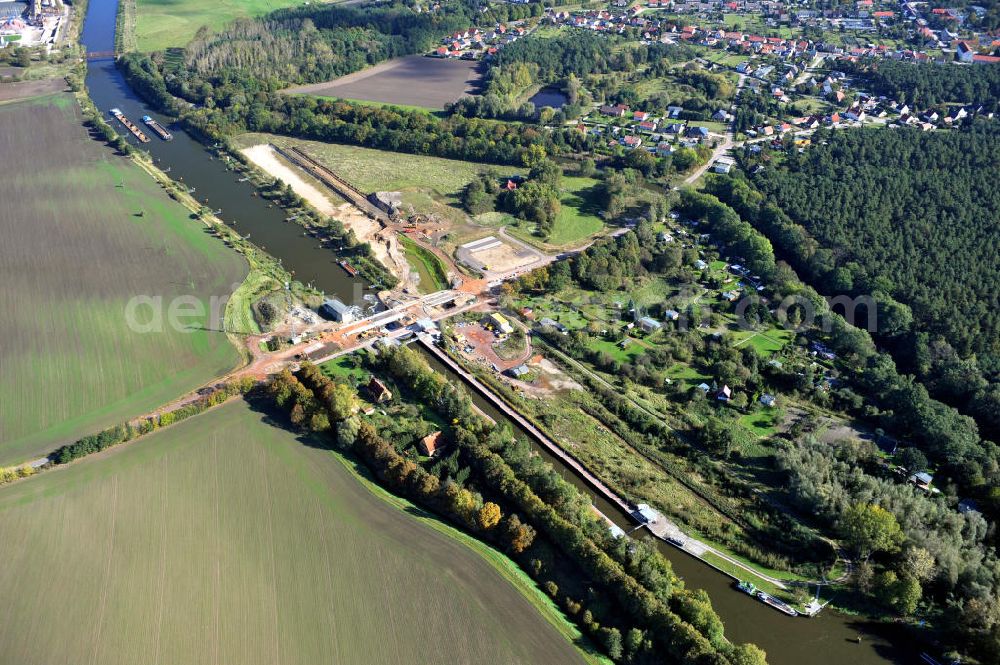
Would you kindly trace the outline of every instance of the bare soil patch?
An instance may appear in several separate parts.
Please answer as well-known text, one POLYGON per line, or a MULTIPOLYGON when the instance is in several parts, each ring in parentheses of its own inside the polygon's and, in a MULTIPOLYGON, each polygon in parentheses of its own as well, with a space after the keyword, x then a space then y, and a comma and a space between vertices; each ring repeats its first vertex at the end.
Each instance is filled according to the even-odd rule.
POLYGON ((405 258, 403 250, 394 232, 382 228, 381 224, 369 217, 350 203, 345 201, 326 186, 297 167, 288 163, 268 144, 259 144, 243 149, 242 153, 260 169, 291 186, 294 191, 318 211, 340 221, 348 229, 354 232, 359 241, 369 243, 377 260, 399 279, 403 287, 409 285, 412 280, 410 267, 405 258))
POLYGON ((507 243, 503 242, 499 246, 482 251, 473 253, 476 258, 491 271, 498 272, 503 272, 519 268, 537 261, 537 254, 516 249, 507 243))
POLYGON ((0 102, 5 102, 56 93, 69 89, 63 79, 44 79, 33 81, 7 82, 0 82, 0 102))
POLYGON ((438 109, 464 95, 474 94, 481 79, 477 62, 444 59, 415 55, 392 60, 332 81, 290 88, 288 92, 438 109))

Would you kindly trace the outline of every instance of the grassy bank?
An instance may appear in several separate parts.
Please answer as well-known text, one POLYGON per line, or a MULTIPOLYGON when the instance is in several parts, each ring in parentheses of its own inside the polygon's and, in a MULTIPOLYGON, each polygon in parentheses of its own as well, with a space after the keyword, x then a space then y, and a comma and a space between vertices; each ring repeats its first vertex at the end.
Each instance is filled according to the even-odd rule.
POLYGON ((301 140, 265 134, 249 134, 239 137, 238 144, 242 147, 264 143, 270 143, 283 147, 300 147, 333 171, 363 192, 419 190, 428 192, 440 197, 451 197, 455 199, 469 182, 488 168, 485 164, 436 157, 394 152, 336 144, 301 140))
POLYGON ((419 289, 425 293, 431 293, 445 289, 449 286, 445 268, 440 259, 430 251, 416 244, 416 242, 406 236, 400 235, 400 241, 405 253, 406 258, 412 269, 419 274, 419 289))

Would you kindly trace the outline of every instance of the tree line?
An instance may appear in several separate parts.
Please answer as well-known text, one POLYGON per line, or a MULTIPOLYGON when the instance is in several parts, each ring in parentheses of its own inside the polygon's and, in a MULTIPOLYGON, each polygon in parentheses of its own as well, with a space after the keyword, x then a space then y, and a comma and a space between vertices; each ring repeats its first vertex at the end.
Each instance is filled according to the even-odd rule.
POLYGON ((177 78, 166 79, 153 60, 142 54, 128 54, 119 61, 123 74, 136 91, 161 110, 181 117, 186 127, 199 136, 218 141, 246 131, 267 132, 323 141, 487 163, 521 165, 527 163, 534 146, 549 154, 586 149, 593 140, 568 128, 544 133, 529 125, 515 125, 455 116, 443 119, 420 111, 298 96, 263 91, 251 80, 245 88, 240 82, 227 82, 222 93, 209 85, 195 90, 182 88, 177 78), (189 108, 180 100, 196 103, 197 108, 189 108))
POLYGON ((245 394, 257 384, 253 379, 247 378, 223 384, 179 408, 146 418, 136 423, 129 422, 113 426, 93 435, 87 435, 71 443, 61 446, 49 455, 49 459, 56 464, 66 464, 74 460, 120 444, 196 415, 224 402, 232 396, 245 394))
POLYGON ((443 480, 399 452, 372 427, 351 414, 350 404, 332 399, 338 385, 307 363, 296 375, 286 371, 273 378, 266 392, 301 426, 320 432, 359 455, 385 484, 453 520, 459 526, 503 548, 532 574, 547 592, 559 599, 559 588, 537 556, 538 546, 555 547, 551 552, 579 570, 618 610, 607 613, 602 602, 589 601, 592 607, 582 612, 581 600, 563 597, 563 606, 613 661, 639 663, 668 662, 753 665, 765 663, 763 652, 750 645, 734 646, 723 639, 722 625, 703 593, 686 592, 657 550, 637 541, 630 545, 612 538, 589 510, 589 502, 506 430, 485 421, 474 412, 467 395, 430 369, 416 353, 401 347, 385 349, 371 362, 404 389, 454 423, 448 434, 471 472, 460 485, 451 478, 443 480), (597 617, 605 616, 604 626, 597 617))
POLYGON ((1000 68, 993 66, 961 66, 950 63, 916 63, 887 60, 880 60, 874 63, 845 63, 845 70, 864 79, 875 94, 883 95, 920 110, 948 103, 983 105, 987 111, 1000 112, 1000 68))

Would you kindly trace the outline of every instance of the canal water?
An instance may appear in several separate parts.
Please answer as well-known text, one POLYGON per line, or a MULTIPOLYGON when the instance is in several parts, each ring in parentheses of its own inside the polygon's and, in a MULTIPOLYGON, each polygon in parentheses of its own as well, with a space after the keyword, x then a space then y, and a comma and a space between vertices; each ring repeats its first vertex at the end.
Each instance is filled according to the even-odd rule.
MULTIPOLYGON (((711 598, 713 606, 724 622, 727 636, 732 642, 753 642, 767 652, 770 665, 884 665, 888 663, 919 663, 919 654, 908 651, 901 636, 890 628, 843 615, 828 608, 813 618, 789 617, 734 589, 732 579, 666 542, 656 540, 659 550, 671 563, 675 572, 684 580, 687 587, 704 589, 711 598)), ((636 526, 635 522, 613 504, 599 496, 569 468, 539 445, 516 424, 469 387, 469 392, 475 405, 497 422, 505 422, 525 440, 568 481, 590 497, 597 508, 627 533, 636 526)), ((450 381, 465 385, 461 378, 420 345, 414 345, 435 371, 447 376, 450 381)))
MULTIPOLYGON (((348 275, 337 263, 338 258, 332 250, 320 248, 318 240, 304 235, 302 226, 286 220, 287 214, 277 206, 253 195, 254 187, 248 182, 238 182, 242 175, 228 169, 225 162, 178 127, 170 125, 170 119, 154 112, 129 87, 111 59, 90 61, 86 81, 91 98, 110 124, 135 145, 150 153, 160 168, 167 170, 173 179, 194 188, 193 196, 213 210, 221 209, 220 218, 255 244, 279 259, 298 281, 315 287, 346 302, 361 305, 365 283, 348 275), (150 143, 142 144, 107 114, 111 108, 118 108, 135 123, 141 124, 142 115, 150 115, 170 130, 174 137, 172 141, 164 141, 147 129, 150 143)), ((81 39, 88 52, 114 51, 117 0, 90 0, 81 39)))

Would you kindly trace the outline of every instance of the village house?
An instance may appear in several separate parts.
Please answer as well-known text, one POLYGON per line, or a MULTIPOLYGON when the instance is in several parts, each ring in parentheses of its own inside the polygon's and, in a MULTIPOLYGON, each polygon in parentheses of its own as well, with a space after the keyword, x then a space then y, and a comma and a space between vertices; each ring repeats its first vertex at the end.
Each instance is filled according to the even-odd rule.
POLYGON ((601 114, 612 117, 624 117, 628 110, 628 107, 622 104, 618 104, 613 106, 605 105, 600 108, 601 114))
POLYGON ((642 144, 642 140, 639 136, 631 135, 627 135, 621 139, 621 143, 626 147, 632 149, 638 148, 642 144))
POLYGON ((371 403, 378 404, 392 400, 392 392, 377 378, 373 376, 365 388, 371 403))
POLYGON ((446 443, 443 439, 443 433, 440 431, 436 431, 420 439, 416 445, 420 454, 427 457, 436 457, 446 447, 446 443))
POLYGON ((638 322, 640 328, 643 332, 652 333, 661 329, 662 325, 659 321, 647 316, 639 319, 638 322))

